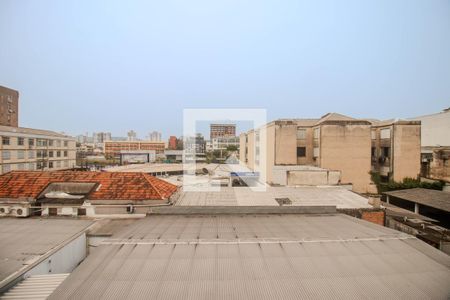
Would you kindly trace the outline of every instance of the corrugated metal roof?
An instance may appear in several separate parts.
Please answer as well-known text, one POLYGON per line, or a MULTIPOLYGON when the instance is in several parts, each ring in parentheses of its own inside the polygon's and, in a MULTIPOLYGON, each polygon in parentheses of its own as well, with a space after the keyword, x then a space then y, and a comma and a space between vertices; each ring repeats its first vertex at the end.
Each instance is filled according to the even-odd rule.
POLYGON ((450 213, 450 193, 437 190, 428 189, 420 188, 414 188, 410 189, 399 190, 386 192, 384 194, 398 198, 417 203, 445 211, 450 213))
POLYGON ((152 216, 138 221, 120 231, 92 252, 90 256, 56 289, 49 299, 246 299, 360 299, 364 298, 405 299, 444 299, 450 296, 450 258, 444 254, 411 236, 344 215, 309 216, 305 215, 251 215, 247 216, 152 216))
POLYGON ((29 299, 37 300, 41 299, 43 300, 47 299, 50 294, 66 279, 69 273, 65 273, 61 274, 56 274, 34 275, 29 277, 22 281, 0 297, 0 300, 29 299))
POLYGON ((0 282, 15 272, 37 260, 52 249, 61 244, 90 225, 92 221, 85 220, 55 219, 27 219, 5 218, 0 218, 0 282))

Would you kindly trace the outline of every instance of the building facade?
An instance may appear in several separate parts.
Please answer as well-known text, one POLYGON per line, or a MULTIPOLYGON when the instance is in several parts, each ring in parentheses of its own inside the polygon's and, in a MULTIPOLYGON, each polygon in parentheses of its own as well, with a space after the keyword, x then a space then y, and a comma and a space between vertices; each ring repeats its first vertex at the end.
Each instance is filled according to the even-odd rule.
POLYGON ((450 182, 450 107, 438 113, 412 118, 412 120, 417 120, 421 121, 421 176, 428 178, 442 180, 450 182))
POLYGON ((165 146, 165 142, 139 141, 106 141, 104 144, 104 151, 105 157, 110 158, 114 158, 119 156, 121 151, 126 151, 147 150, 155 150, 156 154, 160 154, 164 153, 165 146))
POLYGON ((177 137, 175 136, 170 136, 168 142, 168 149, 171 150, 176 150, 177 148, 177 137))
POLYGON ((18 101, 19 95, 18 91, 1 86, 0 87, 0 126, 7 126, 18 127, 18 101))
POLYGON ((105 141, 109 141, 112 140, 112 137, 110 132, 94 132, 93 135, 93 143, 96 144, 101 144, 105 142, 105 141))
MULTIPOLYGON (((265 179, 269 184, 294 185, 306 185, 318 182, 328 183, 351 184, 354 191, 365 193, 375 191, 375 187, 371 182, 370 175, 371 167, 371 146, 372 122, 365 120, 360 120, 334 113, 329 113, 318 119, 295 119, 277 120, 255 130, 240 135, 240 161, 251 170, 265 173, 265 179)), ((396 155, 404 155, 405 159, 398 159, 396 163, 392 165, 391 174, 396 179, 400 177, 417 177, 420 160, 420 148, 411 148, 411 153, 404 153, 408 146, 420 144, 420 133, 416 134, 420 128, 420 124, 412 129, 401 127, 396 127, 396 139, 392 140, 397 148, 396 155), (409 164, 405 165, 408 160, 409 164)))
POLYGON ((397 181, 401 181, 406 177, 417 178, 420 172, 421 132, 421 121, 387 121, 385 122, 374 122, 371 131, 371 167, 372 171, 378 172, 382 178, 386 181, 392 180, 397 181))
POLYGON ((51 131, 25 128, 4 126, 0 126, 0 133, 1 139, 0 150, 1 154, 0 161, 1 168, 0 172, 3 174, 13 170, 60 170, 72 168, 76 166, 76 141, 71 137, 51 131))
POLYGON ((211 151, 218 150, 226 150, 227 148, 231 146, 235 147, 239 150, 240 142, 240 138, 235 136, 233 137, 221 137, 215 138, 210 141, 210 145, 209 147, 211 151))
POLYGON ((211 124, 210 127, 210 140, 220 137, 232 137, 236 136, 236 125, 234 124, 211 124))
POLYGON ((130 130, 129 132, 128 130, 127 136, 127 140, 130 141, 136 141, 137 139, 137 134, 134 130, 130 130))
POLYGON ((156 141, 158 142, 162 140, 162 136, 161 132, 155 131, 151 131, 153 132, 149 133, 149 140, 152 141, 156 141))

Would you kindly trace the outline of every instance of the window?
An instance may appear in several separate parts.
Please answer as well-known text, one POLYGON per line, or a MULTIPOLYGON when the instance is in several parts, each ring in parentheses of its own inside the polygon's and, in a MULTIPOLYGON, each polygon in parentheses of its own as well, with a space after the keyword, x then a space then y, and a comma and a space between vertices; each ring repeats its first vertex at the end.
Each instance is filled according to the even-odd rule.
POLYGON ((35 157, 35 151, 29 151, 28 154, 28 158, 32 159, 33 158, 35 157))
POLYGON ((371 156, 374 157, 376 156, 376 149, 377 148, 373 147, 371 149, 371 156))
POLYGON ((56 154, 57 157, 61 157, 61 151, 57 151, 56 154))
POLYGON ((33 146, 34 144, 34 139, 28 139, 28 144, 29 146, 33 146))
POLYGON ((50 147, 53 146, 53 140, 48 140, 48 144, 50 147))
POLYGON ((10 171, 11 170, 11 166, 8 164, 3 164, 2 167, 2 173, 5 173, 10 171))
POLYGON ((11 156, 10 153, 11 152, 7 150, 3 150, 2 153, 2 159, 5 160, 10 160, 11 156))
POLYGON ((56 141, 56 146, 59 147, 61 147, 61 141, 59 140, 56 141))
POLYGON ((31 171, 35 170, 35 164, 33 163, 29 163, 28 166, 28 170, 32 170, 31 171))
POLYGON ((320 128, 315 128, 314 131, 314 139, 319 139, 320 133, 320 128))
POLYGON ((18 145, 23 146, 25 141, 25 139, 21 137, 19 137, 18 140, 18 145))
POLYGON ((64 157, 67 157, 68 155, 68 151, 64 151, 64 157))
POLYGON ((49 151, 48 155, 50 156, 48 157, 54 157, 54 152, 53 151, 49 151))
POLYGON ((298 128, 297 131, 297 139, 303 140, 306 139, 306 129, 302 129, 298 128))
POLYGON ((68 147, 68 141, 64 141, 64 147, 68 147))
POLYGON ((2 137, 2 144, 5 145, 10 145, 10 138, 8 137, 2 137))
POLYGON ((320 151, 319 152, 319 147, 315 147, 313 150, 313 157, 315 158, 319 157, 320 151))
POLYGON ((43 139, 38 139, 37 142, 37 146, 39 147, 43 147, 47 146, 47 140, 43 139))
POLYGON ((297 147, 297 157, 305 157, 306 155, 306 147, 297 147))
POLYGON ((390 147, 383 147, 382 149, 383 153, 383 157, 385 157, 389 158, 390 156, 390 147))
POLYGON ((18 150, 17 153, 17 158, 20 159, 24 159, 25 157, 25 151, 23 150, 18 150))
POLYGON ((50 168, 53 168, 53 163, 51 160, 48 164, 49 169, 50 168))
POLYGON ((47 154, 47 150, 38 150, 37 153, 37 157, 39 158, 43 158, 47 157, 48 153, 47 154))
POLYGON ((384 128, 386 129, 381 129, 380 134, 380 138, 383 139, 389 139, 391 137, 391 133, 389 128, 384 128))
POLYGON ((18 164, 18 170, 25 170, 26 164, 25 163, 22 163, 18 164))

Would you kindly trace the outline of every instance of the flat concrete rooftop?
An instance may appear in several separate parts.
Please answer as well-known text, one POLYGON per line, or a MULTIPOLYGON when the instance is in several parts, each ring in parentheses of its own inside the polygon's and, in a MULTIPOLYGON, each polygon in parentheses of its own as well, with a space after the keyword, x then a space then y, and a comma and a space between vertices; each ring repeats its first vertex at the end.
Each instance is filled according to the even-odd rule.
POLYGON ((45 219, 29 218, 25 219, 13 218, 0 218, 0 283, 9 276, 33 263, 56 247, 61 245, 84 230, 94 222, 85 220, 61 219, 45 219))
POLYGON ((175 204, 178 206, 280 206, 275 198, 287 198, 293 203, 289 206, 335 206, 339 209, 345 209, 352 208, 356 209, 363 208, 372 208, 367 199, 342 187, 329 186, 325 187, 272 187, 268 186, 265 191, 254 191, 248 187, 220 187, 220 191, 212 192, 181 191, 180 196, 175 204))
POLYGON ((438 250, 411 236, 345 215, 331 214, 325 215, 171 216, 151 216, 137 221, 122 229, 91 252, 90 256, 56 289, 49 299, 375 299, 447 299, 450 295, 450 258, 438 250))

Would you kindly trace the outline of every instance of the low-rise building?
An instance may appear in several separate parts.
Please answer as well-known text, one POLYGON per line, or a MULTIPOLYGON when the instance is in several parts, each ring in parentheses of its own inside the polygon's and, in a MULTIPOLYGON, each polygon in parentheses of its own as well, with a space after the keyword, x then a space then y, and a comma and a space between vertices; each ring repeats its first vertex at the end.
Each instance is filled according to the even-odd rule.
POLYGON ((121 150, 120 153, 120 164, 139 163, 146 163, 155 162, 156 160, 156 151, 154 150, 121 150))
POLYGON ((433 179, 444 180, 450 183, 450 107, 438 113, 416 117, 411 119, 421 121, 421 176, 433 179))
POLYGON ((417 178, 420 172, 420 165, 421 121, 390 120, 382 122, 373 122, 371 133, 371 161, 372 171, 378 172, 382 178, 386 181, 392 180, 397 181, 402 181, 404 177, 417 178))
POLYGON ((144 214, 154 205, 168 204, 176 194, 177 187, 165 181, 144 173, 136 172, 106 172, 56 171, 52 172, 14 171, 0 176, 0 216, 7 216, 26 217, 32 215, 66 215, 70 216, 85 215, 90 216, 135 213, 144 214))
POLYGON ((107 158, 114 158, 119 156, 121 151, 128 151, 149 150, 155 150, 156 154, 160 154, 164 153, 165 146, 164 142, 140 141, 104 141, 104 153, 107 158))
MULTIPOLYGON (((367 120, 356 119, 336 113, 329 113, 318 119, 283 119, 271 122, 261 127, 240 135, 240 161, 251 170, 263 173, 265 179, 269 184, 280 185, 306 185, 304 179, 309 177, 308 184, 313 175, 322 176, 319 171, 305 166, 310 166, 324 169, 326 174, 337 175, 339 184, 352 184, 354 192, 375 192, 375 187, 370 180, 371 162, 371 135, 372 129, 377 130, 378 126, 367 120)), ((420 151, 417 147, 409 149, 407 154, 405 149, 411 145, 420 144, 420 124, 415 123, 411 128, 391 123, 385 126, 395 127, 399 133, 390 141, 395 142, 396 149, 395 155, 404 155, 406 159, 399 158, 390 170, 391 174, 396 174, 395 178, 406 177, 417 177, 420 151)))
POLYGON ((221 137, 213 138, 210 142, 211 145, 210 148, 211 151, 218 150, 227 150, 228 147, 234 147, 239 150, 240 142, 240 138, 235 136, 233 137, 221 137))
POLYGON ((0 126, 0 134, 1 138, 0 149, 1 156, 0 157, 1 174, 14 170, 60 170, 72 168, 76 166, 76 142, 72 137, 51 131, 18 127, 0 126))
POLYGON ((211 140, 218 137, 232 137, 236 136, 236 124, 210 124, 210 138, 211 140))
POLYGON ((166 162, 175 163, 179 163, 183 161, 183 155, 184 151, 182 150, 166 150, 164 151, 165 159, 168 161, 166 162))

